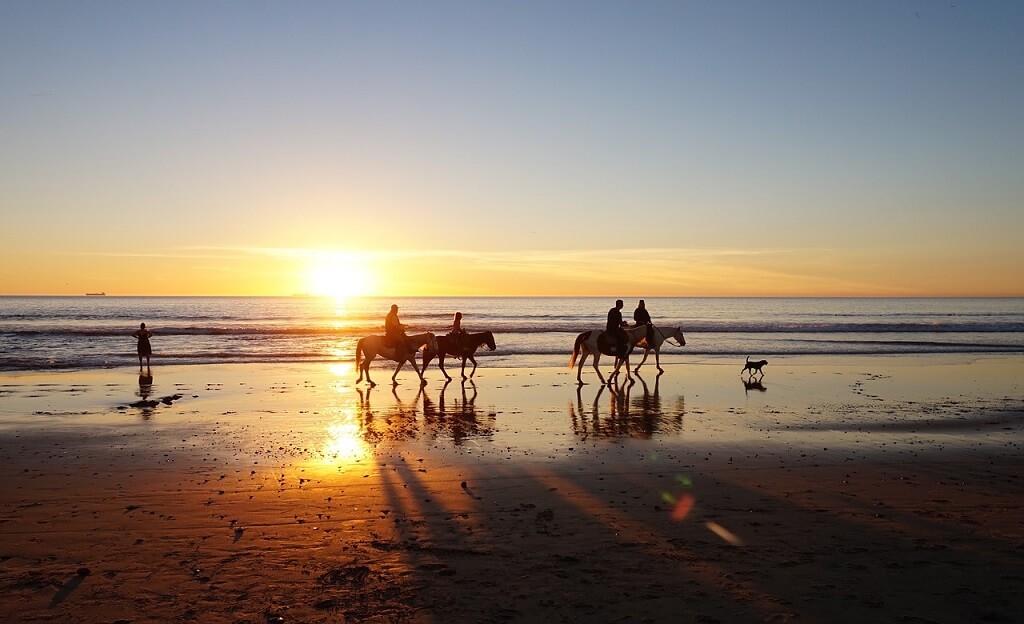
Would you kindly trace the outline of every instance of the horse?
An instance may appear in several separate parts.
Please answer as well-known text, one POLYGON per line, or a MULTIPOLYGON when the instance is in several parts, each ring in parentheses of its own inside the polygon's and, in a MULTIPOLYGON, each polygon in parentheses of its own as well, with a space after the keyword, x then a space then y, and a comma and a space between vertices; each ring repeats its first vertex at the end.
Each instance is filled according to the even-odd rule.
POLYGON ((636 367, 633 372, 638 374, 641 366, 644 364, 651 350, 655 351, 656 361, 656 366, 659 372, 664 372, 660 364, 660 349, 665 340, 674 339, 678 344, 682 348, 686 343, 681 327, 677 327, 670 330, 665 330, 652 326, 652 332, 653 341, 644 340, 645 351, 642 360, 636 367))
POLYGON ((467 359, 471 361, 473 365, 469 378, 474 375, 477 365, 474 355, 478 348, 485 345, 492 351, 496 350, 496 346, 492 332, 486 330, 485 332, 465 334, 458 341, 456 336, 451 334, 437 337, 437 350, 425 349, 423 356, 423 365, 424 373, 432 358, 438 357, 439 368, 448 380, 452 379, 445 370, 444 364, 446 355, 462 358, 462 379, 467 379, 465 368, 467 359))
POLYGON ((629 365, 629 354, 636 345, 646 334, 646 325, 623 329, 625 330, 627 338, 625 356, 620 358, 611 350, 615 347, 614 343, 605 345, 603 339, 599 344, 598 340, 607 332, 594 330, 583 332, 577 336, 569 363, 569 369, 574 368, 579 357, 577 379, 579 385, 583 385, 581 374, 584 363, 589 355, 593 355, 593 366, 603 384, 611 383, 617 376, 623 363, 626 364, 627 379, 631 380, 629 365), (598 367, 600 354, 616 356, 616 363, 613 372, 606 381, 598 367))
POLYGON ((434 334, 427 332, 426 333, 406 336, 406 343, 409 347, 401 360, 398 359, 397 348, 385 346, 383 336, 374 335, 360 339, 356 345, 355 364, 360 373, 356 383, 361 383, 365 374, 367 382, 373 387, 377 384, 370 379, 369 371, 370 364, 377 355, 399 362, 392 376, 393 387, 399 384, 395 378, 406 362, 411 362, 421 381, 421 386, 427 383, 415 360, 416 352, 422 347, 437 350, 437 340, 434 334))

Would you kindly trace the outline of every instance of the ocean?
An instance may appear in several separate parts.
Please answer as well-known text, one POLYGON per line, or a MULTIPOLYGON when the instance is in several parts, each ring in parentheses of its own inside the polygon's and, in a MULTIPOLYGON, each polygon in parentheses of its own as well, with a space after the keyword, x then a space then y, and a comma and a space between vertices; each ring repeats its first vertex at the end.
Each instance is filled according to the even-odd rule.
MULTIPOLYGON (((352 362, 355 343, 362 336, 382 333, 384 317, 394 302, 409 333, 447 333, 456 310, 464 314, 463 328, 471 332, 489 330, 496 335, 497 351, 481 351, 478 360, 492 366, 518 367, 566 364, 577 333, 602 328, 613 299, 566 297, 506 298, 463 297, 363 298, 343 302, 313 297, 129 297, 107 296, 42 297, 0 296, 0 370, 90 369, 138 365, 132 332, 144 321, 153 333, 153 365, 264 362, 352 362)), ((663 348, 663 361, 671 363, 704 356, 764 357, 803 354, 1024 353, 1024 298, 646 298, 646 304, 657 326, 683 328, 687 345, 663 348)), ((625 299, 624 318, 631 319, 637 299, 625 299)))

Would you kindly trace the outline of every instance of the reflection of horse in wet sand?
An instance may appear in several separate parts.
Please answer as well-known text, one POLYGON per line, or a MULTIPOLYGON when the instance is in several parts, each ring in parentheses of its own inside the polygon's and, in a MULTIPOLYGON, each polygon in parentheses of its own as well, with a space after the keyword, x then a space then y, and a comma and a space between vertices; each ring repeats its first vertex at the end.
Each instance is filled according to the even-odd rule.
POLYGON ((645 413, 653 413, 660 416, 662 411, 660 392, 660 379, 664 372, 659 372, 655 378, 653 393, 651 392, 647 383, 637 369, 634 373, 636 378, 641 382, 643 392, 642 396, 635 398, 634 401, 635 406, 645 413))
POLYGON ((604 334, 608 332, 598 330, 583 332, 577 336, 569 363, 569 368, 573 368, 579 360, 577 377, 578 384, 584 384, 581 377, 582 368, 588 356, 593 355, 593 366, 602 383, 611 383, 617 376, 621 367, 625 362, 627 379, 631 379, 629 364, 629 353, 646 334, 647 329, 645 325, 624 329, 627 336, 626 352, 620 359, 619 354, 615 352, 615 341, 604 334), (602 354, 616 357, 614 370, 606 382, 598 367, 599 359, 602 354))
POLYGON ((472 438, 490 436, 493 432, 494 418, 491 414, 481 419, 475 404, 477 396, 477 388, 474 381, 470 380, 461 382, 461 401, 446 402, 445 393, 452 380, 448 380, 441 389, 439 395, 439 408, 436 413, 437 418, 432 427, 438 432, 450 436, 455 445, 460 445, 468 438, 472 438), (467 384, 470 390, 467 394, 467 384))
POLYGON ((376 385, 370 377, 369 372, 370 363, 378 356, 398 362, 397 366, 392 376, 393 385, 397 385, 396 376, 406 362, 410 362, 416 371, 422 385, 427 383, 415 360, 416 353, 422 346, 433 350, 437 350, 437 340, 433 333, 427 332, 406 337, 407 349, 399 355, 396 348, 384 345, 384 336, 369 336, 361 339, 357 342, 355 364, 360 373, 356 383, 361 383, 365 374, 367 382, 372 385, 376 385))
POLYGON ((641 342, 645 349, 643 357, 641 361, 634 370, 634 373, 639 373, 640 368, 645 362, 651 350, 654 351, 656 358, 656 366, 659 372, 665 372, 660 365, 660 347, 668 340, 675 340, 680 347, 685 346, 686 342, 682 331, 680 327, 669 329, 661 329, 652 325, 652 341, 645 340, 641 342))
POLYGON ((575 406, 569 402, 569 413, 574 433, 586 440, 589 436, 604 437, 627 437, 639 439, 648 439, 660 433, 678 432, 682 430, 683 407, 681 395, 677 400, 678 414, 663 408, 659 385, 661 373, 655 378, 653 394, 647 382, 637 373, 632 380, 602 385, 598 389, 589 412, 584 406, 581 386, 577 386, 575 406), (606 402, 601 401, 607 388, 608 393, 606 402), (639 381, 642 388, 641 394, 635 381, 639 381), (606 403, 607 407, 602 408, 601 403, 606 403))
POLYGON ((469 379, 474 375, 477 365, 474 354, 480 347, 485 345, 493 352, 496 348, 492 332, 486 331, 479 333, 469 333, 458 338, 453 335, 437 336, 437 350, 425 349, 423 356, 423 366, 424 372, 432 359, 437 356, 439 367, 446 379, 451 380, 444 366, 446 356, 453 356, 462 359, 462 379, 467 379, 465 368, 467 359, 472 362, 473 366, 469 379))

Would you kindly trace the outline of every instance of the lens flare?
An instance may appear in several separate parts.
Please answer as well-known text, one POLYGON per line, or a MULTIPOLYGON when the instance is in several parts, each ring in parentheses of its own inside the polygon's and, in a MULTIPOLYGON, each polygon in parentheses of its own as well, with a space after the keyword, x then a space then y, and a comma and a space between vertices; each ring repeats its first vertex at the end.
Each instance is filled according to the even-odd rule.
POLYGON ((734 546, 742 546, 743 542, 740 538, 717 523, 712 521, 706 521, 705 526, 714 533, 728 543, 734 546))
POLYGON ((671 518, 675 521, 682 521, 688 516, 694 505, 695 499, 691 494, 683 494, 677 501, 671 513, 671 518))

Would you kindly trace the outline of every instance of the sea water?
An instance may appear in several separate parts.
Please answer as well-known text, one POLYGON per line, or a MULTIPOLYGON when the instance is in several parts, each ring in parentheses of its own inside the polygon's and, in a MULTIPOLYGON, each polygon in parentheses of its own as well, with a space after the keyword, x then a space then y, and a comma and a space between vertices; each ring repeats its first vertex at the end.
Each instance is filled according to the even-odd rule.
MULTIPOLYGON (((490 365, 512 367, 566 364, 577 333, 602 327, 615 299, 567 297, 476 297, 360 298, 343 301, 312 297, 30 297, 0 296, 0 370, 35 370, 116 367, 137 364, 133 333, 143 321, 152 332, 153 365, 247 362, 352 362, 357 339, 383 332, 384 316, 395 303, 409 334, 424 332, 447 333, 455 311, 464 313, 463 326, 468 332, 493 331, 498 349, 492 353, 483 348, 478 355, 490 365)), ((1024 298, 646 298, 646 305, 657 327, 680 327, 686 336, 686 347, 664 346, 662 360, 669 363, 701 357, 728 356, 760 358, 783 355, 911 354, 918 353, 1024 353, 1024 298)), ((638 300, 625 298, 624 317, 630 319, 638 300)))

